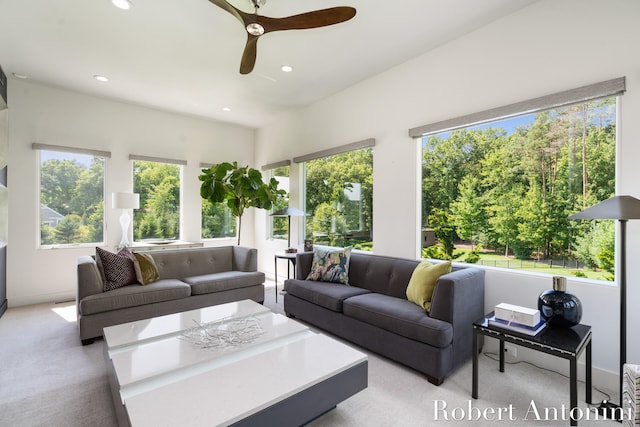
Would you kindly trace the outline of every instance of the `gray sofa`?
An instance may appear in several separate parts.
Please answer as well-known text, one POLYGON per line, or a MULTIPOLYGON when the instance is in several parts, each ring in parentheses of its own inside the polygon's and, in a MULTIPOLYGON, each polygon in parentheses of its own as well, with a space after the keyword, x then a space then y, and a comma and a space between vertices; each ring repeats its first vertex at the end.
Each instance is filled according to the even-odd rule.
POLYGON ((77 316, 80 338, 83 344, 90 344, 94 339, 103 335, 103 328, 112 325, 245 299, 251 299, 262 304, 264 300, 264 273, 257 271, 257 249, 235 246, 169 250, 163 250, 143 252, 151 255, 157 267, 160 280, 144 286, 135 284, 103 292, 103 279, 93 256, 79 256, 77 263, 77 316))
POLYGON ((472 323, 484 315, 484 270, 471 267, 467 268, 453 267, 451 272, 442 276, 437 280, 429 314, 421 307, 406 299, 406 289, 414 269, 420 261, 352 252, 348 271, 349 285, 305 280, 311 268, 313 253, 302 253, 297 256, 295 279, 285 280, 284 309, 287 315, 302 320, 423 373, 432 384, 440 385, 449 373, 470 358, 472 350, 472 323))

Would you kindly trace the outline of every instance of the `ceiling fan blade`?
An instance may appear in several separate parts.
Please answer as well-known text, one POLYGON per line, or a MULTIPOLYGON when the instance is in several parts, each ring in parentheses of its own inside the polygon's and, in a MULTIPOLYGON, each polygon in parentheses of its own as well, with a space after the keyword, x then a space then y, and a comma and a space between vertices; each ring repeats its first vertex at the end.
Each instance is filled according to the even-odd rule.
POLYGON ((230 4, 225 0, 208 0, 213 4, 221 8, 229 13, 235 17, 246 27, 249 23, 255 21, 254 15, 245 12, 237 8, 230 4))
POLYGON ((300 29, 308 29, 326 26, 344 22, 354 17, 356 13, 356 9, 351 7, 332 7, 334 8, 323 9, 282 18, 272 18, 264 16, 258 16, 258 22, 265 28, 265 33, 274 31, 300 29))
POLYGON ((248 34, 248 36, 244 51, 242 56, 240 68, 240 74, 249 74, 253 69, 255 65, 257 53, 257 43, 259 36, 248 34))

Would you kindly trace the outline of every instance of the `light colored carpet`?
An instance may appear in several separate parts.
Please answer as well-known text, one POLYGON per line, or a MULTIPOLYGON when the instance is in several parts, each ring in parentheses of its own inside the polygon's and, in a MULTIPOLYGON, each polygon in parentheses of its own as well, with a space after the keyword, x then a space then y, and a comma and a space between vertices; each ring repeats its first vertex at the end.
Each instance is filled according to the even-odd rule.
MULTIPOLYGON (((507 365, 505 374, 498 373, 498 363, 485 355, 480 357, 480 387, 478 400, 471 399, 471 362, 448 377, 440 387, 432 386, 421 374, 366 351, 369 356, 369 387, 342 403, 334 410, 312 422, 310 426, 427 426, 440 424, 454 426, 471 424, 470 418, 482 418, 472 423, 481 426, 503 425, 508 426, 530 425, 535 426, 569 425, 568 421, 562 419, 562 408, 569 405, 569 383, 567 378, 526 364, 507 365), (533 400, 541 417, 550 420, 536 420, 533 411, 525 418, 533 400), (512 404, 512 413, 504 412, 499 422, 497 411, 512 404), (449 420, 444 419, 444 411, 434 411, 446 404, 449 420), (545 408, 559 413, 545 417, 545 408), (484 420, 481 411, 494 421, 484 420)), ((117 426, 107 380, 101 339, 88 346, 80 345, 75 320, 75 306, 73 302, 10 308, 0 320, 0 426, 117 426)), ((274 311, 283 313, 283 295, 278 294, 278 304, 274 300, 274 289, 271 281, 267 288, 265 305, 274 311)), ((583 419, 579 425, 617 426, 621 424, 612 421, 583 419)), ((579 397, 583 411, 588 411, 584 399, 584 383, 579 384, 579 397)), ((594 389, 593 401, 600 401, 605 397, 594 389)))

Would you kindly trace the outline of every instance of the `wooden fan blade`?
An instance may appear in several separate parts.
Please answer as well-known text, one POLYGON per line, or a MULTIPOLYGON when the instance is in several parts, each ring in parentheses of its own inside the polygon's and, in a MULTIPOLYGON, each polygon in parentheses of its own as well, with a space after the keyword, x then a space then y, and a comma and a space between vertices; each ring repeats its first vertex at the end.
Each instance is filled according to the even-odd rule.
POLYGON ((254 15, 245 12, 237 8, 230 4, 225 0, 208 0, 213 4, 221 8, 229 13, 238 19, 243 25, 245 27, 251 22, 255 21, 254 15))
POLYGON ((300 29, 308 29, 321 27, 335 24, 347 21, 355 16, 356 12, 355 8, 349 7, 334 7, 281 18, 272 18, 264 16, 258 16, 258 22, 265 28, 265 33, 274 31, 300 29))
POLYGON ((253 69, 255 65, 257 53, 257 43, 259 36, 254 36, 248 33, 248 37, 242 57, 240 68, 240 74, 249 74, 253 69))

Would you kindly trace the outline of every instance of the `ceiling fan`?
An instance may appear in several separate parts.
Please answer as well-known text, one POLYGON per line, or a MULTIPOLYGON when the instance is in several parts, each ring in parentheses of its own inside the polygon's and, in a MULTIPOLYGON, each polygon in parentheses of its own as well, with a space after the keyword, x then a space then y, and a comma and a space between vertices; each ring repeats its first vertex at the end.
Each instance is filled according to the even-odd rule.
POLYGON ((274 18, 258 15, 259 8, 265 4, 267 0, 250 0, 255 10, 253 14, 242 11, 232 5, 225 0, 208 0, 213 4, 225 10, 238 19, 244 26, 247 32, 247 39, 240 66, 240 74, 248 74, 253 70, 256 60, 258 38, 269 32, 285 30, 318 28, 343 22, 353 18, 357 12, 353 7, 336 7, 318 10, 282 18, 274 18))

